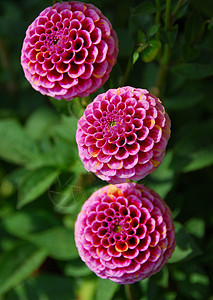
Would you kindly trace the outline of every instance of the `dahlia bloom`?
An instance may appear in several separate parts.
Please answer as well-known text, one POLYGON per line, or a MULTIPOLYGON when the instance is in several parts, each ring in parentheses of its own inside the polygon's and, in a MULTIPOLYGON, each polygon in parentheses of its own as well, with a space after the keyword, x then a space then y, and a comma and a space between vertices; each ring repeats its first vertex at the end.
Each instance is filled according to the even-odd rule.
POLYGON ((106 186, 93 193, 89 199, 83 205, 75 224, 75 241, 81 258, 92 271, 98 276, 104 279, 107 278, 120 284, 130 284, 148 277, 160 270, 171 256, 175 247, 175 239, 174 226, 172 220, 172 215, 170 209, 157 193, 141 184, 131 183, 123 183, 119 184, 106 186))
POLYGON ((21 63, 26 77, 34 89, 44 94, 55 98, 59 100, 63 98, 67 100, 71 100, 77 96, 81 97, 86 96, 95 91, 103 85, 108 78, 111 70, 116 61, 118 53, 118 42, 116 34, 109 21, 98 8, 91 4, 74 1, 55 3, 54 5, 43 10, 27 29, 25 38, 23 44, 21 56, 21 63))
POLYGON ((161 162, 165 154, 165 151, 170 134, 170 120, 160 100, 144 89, 134 88, 128 86, 116 89, 111 89, 104 93, 97 96, 92 103, 88 105, 83 115, 78 122, 78 126, 76 136, 80 157, 86 169, 95 173, 98 177, 111 183, 118 183, 126 181, 126 179, 139 180, 143 178, 150 173, 154 172, 161 162))

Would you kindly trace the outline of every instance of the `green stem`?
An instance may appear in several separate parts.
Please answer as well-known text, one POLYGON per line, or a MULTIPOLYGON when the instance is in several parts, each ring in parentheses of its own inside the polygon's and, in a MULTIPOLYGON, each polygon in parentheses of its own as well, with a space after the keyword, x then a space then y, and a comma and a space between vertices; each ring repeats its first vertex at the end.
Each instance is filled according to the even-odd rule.
POLYGON ((167 72, 168 68, 169 58, 170 60, 171 47, 170 49, 169 45, 165 45, 164 54, 162 59, 161 62, 158 74, 158 76, 156 84, 158 92, 158 93, 159 98, 162 94, 162 89, 167 72))
MULTIPOLYGON (((158 73, 158 77, 156 83, 158 97, 160 97, 162 93, 162 88, 164 83, 168 68, 169 61, 170 59, 171 49, 169 45, 167 43, 164 47, 164 50, 162 58, 160 62, 159 72, 158 73)), ((165 30, 169 30, 169 29, 171 25, 171 20, 170 16, 171 8, 171 0, 166 0, 165 22, 165 27, 164 25, 165 30)))
POLYGON ((133 285, 132 284, 128 284, 126 285, 125 286, 125 290, 126 296, 128 300, 136 300, 133 293, 133 285))
POLYGON ((160 4, 161 0, 156 0, 156 6, 157 10, 155 19, 155 23, 158 24, 160 23, 160 14, 161 16, 160 12, 160 8, 161 2, 160 4))
POLYGON ((170 26, 170 18, 171 4, 171 0, 167 0, 166 3, 165 19, 165 30, 168 30, 170 26))
POLYGON ((183 0, 179 0, 172 14, 172 19, 175 20, 178 13, 181 7, 183 2, 185 1, 183 0))
POLYGON ((128 61, 126 69, 124 74, 120 83, 120 86, 124 86, 124 85, 127 80, 132 67, 132 55, 131 55, 128 61))

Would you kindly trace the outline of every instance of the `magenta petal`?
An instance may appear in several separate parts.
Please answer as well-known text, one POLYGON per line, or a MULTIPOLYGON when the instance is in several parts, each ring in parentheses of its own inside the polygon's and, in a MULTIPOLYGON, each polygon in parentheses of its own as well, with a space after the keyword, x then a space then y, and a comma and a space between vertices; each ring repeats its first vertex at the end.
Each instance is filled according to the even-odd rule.
POLYGON ((63 79, 63 74, 59 73, 55 70, 53 70, 47 73, 47 79, 52 82, 59 81, 63 79))
MULTIPOLYGON (((165 154, 166 147, 170 133, 170 122, 168 117, 165 113, 163 107, 158 100, 149 100, 150 94, 146 91, 129 87, 120 88, 108 90, 106 93, 100 94, 87 107, 82 118, 81 130, 87 135, 95 135, 93 139, 89 138, 91 145, 101 150, 97 155, 85 161, 82 155, 83 152, 79 151, 81 159, 84 161, 87 170, 95 171, 97 176, 112 183, 119 182, 124 182, 126 179, 139 180, 143 178, 147 175, 153 173, 160 164, 165 154), (159 112, 164 112, 166 121, 164 129, 155 123, 155 118, 159 112), (107 168, 104 166, 99 169, 93 167, 99 164, 99 163, 108 163, 107 168), (111 176, 108 168, 114 171, 111 176), (98 160, 96 165, 94 159, 98 160), (140 120, 138 117, 144 118, 140 120)), ((78 85, 86 92, 81 94, 82 96, 86 94, 87 88, 87 80, 79 79, 78 85)), ((101 78, 92 76, 92 88, 98 85, 101 78)), ((96 65, 102 66, 102 63, 96 63, 93 73, 98 76, 104 71, 100 69, 100 73, 96 74, 96 65)), ((78 147, 83 147, 82 142, 78 142, 78 134, 76 135, 78 147)), ((87 144, 86 147, 91 147, 87 144)))
POLYGON ((105 61, 108 50, 108 46, 106 42, 102 40, 97 46, 98 51, 98 55, 96 59, 96 63, 101 63, 101 62, 105 61))
POLYGON ((118 257, 113 257, 112 261, 113 261, 114 264, 118 267, 126 267, 130 265, 131 261, 131 260, 122 256, 118 257))
POLYGON ((109 162, 108 164, 107 164, 110 169, 114 169, 117 170, 122 168, 123 166, 123 162, 119 160, 117 160, 114 158, 112 158, 109 162))
POLYGON ((107 163, 111 160, 111 155, 106 155, 101 151, 100 151, 97 157, 97 158, 100 162, 107 163))
POLYGON ((23 44, 21 56, 21 63, 26 77, 33 87, 42 93, 55 98, 59 100, 65 98, 69 101, 76 97, 84 97, 94 92, 103 85, 108 78, 111 70, 116 61, 118 53, 118 44, 117 37, 108 19, 93 5, 76 1, 64 2, 62 1, 44 9, 28 28, 26 34, 23 44), (70 77, 78 79, 78 82, 74 85, 63 83, 61 85, 62 89, 58 92, 59 86, 57 83, 52 89, 50 82, 60 82, 65 74, 70 77), (38 84, 38 76, 46 77, 46 86, 44 79, 41 86, 38 84), (83 74, 82 80, 89 80, 83 84, 80 79, 83 74), (102 63, 98 67, 97 63, 102 63), (42 68, 39 64, 43 64, 42 68), (93 80, 95 78, 101 80, 93 80), (67 89, 66 93, 63 89, 67 89))
POLYGON ((137 154, 135 155, 131 155, 126 159, 123 161, 123 165, 125 169, 130 169, 134 167, 138 162, 138 156, 137 154))
POLYGON ((69 74, 64 74, 63 78, 60 82, 59 80, 59 83, 61 86, 62 87, 65 89, 67 89, 77 84, 78 83, 78 79, 76 78, 72 78, 67 75, 69 74))
POLYGON ((108 65, 107 61, 105 61, 101 63, 96 63, 94 64, 94 68, 93 75, 98 78, 103 76, 105 73, 107 69, 108 65))
POLYGON ((153 147, 154 146, 154 142, 152 138, 148 137, 147 138, 147 139, 141 142, 140 145, 140 150, 146 152, 150 151, 153 147))
POLYGON ((102 37, 102 33, 100 29, 96 27, 91 33, 90 36, 93 44, 95 45, 99 43, 100 43, 102 37))
POLYGON ((175 246, 174 227, 172 220, 172 214, 165 202, 153 191, 143 185, 132 183, 123 183, 119 184, 106 186, 94 192, 90 197, 83 205, 81 211, 78 216, 75 226, 75 240, 81 259, 86 262, 87 266, 101 278, 107 278, 118 283, 123 284, 133 283, 147 277, 161 270, 164 265, 172 254, 175 246), (151 230, 152 224, 155 224, 154 218, 157 214, 162 216, 169 225, 171 222, 171 230, 165 230, 166 222, 163 221, 157 228, 151 230), (165 212, 162 214, 159 207, 165 212), (154 206, 155 202, 159 206, 154 206), (142 205, 146 205, 147 209, 142 205))
POLYGON ((83 20, 82 21, 82 29, 86 30, 87 32, 91 33, 95 27, 93 20, 89 17, 87 17, 83 20))
POLYGON ((132 155, 136 155, 139 151, 140 149, 140 145, 137 143, 136 143, 129 145, 127 143, 126 147, 127 151, 132 155))
POLYGON ((113 155, 117 154, 117 153, 119 149, 119 147, 117 145, 113 144, 106 143, 103 148, 102 150, 105 155, 113 155))
POLYGON ((135 175, 135 169, 133 168, 131 169, 123 169, 119 170, 119 177, 122 178, 127 178, 131 177, 135 175))
POLYGON ((129 155, 128 151, 124 148, 122 147, 120 148, 119 149, 117 153, 116 152, 115 158, 119 160, 126 159, 129 155))

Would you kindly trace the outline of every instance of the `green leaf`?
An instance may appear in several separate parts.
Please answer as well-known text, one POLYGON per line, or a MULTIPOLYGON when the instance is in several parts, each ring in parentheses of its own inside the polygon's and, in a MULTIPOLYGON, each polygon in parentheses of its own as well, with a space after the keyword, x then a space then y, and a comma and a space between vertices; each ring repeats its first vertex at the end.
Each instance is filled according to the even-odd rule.
POLYGON ((29 203, 33 201, 48 189, 49 187, 57 177, 59 175, 59 171, 56 169, 52 167, 41 167, 41 168, 31 171, 23 181, 20 187, 18 198, 18 200, 17 207, 20 208, 29 203))
POLYGON ((68 106, 70 105, 70 102, 67 101, 62 99, 63 100, 58 100, 54 98, 51 98, 50 96, 49 100, 59 113, 65 115, 69 115, 70 113, 69 114, 69 110, 68 106))
POLYGON ((177 37, 178 33, 178 27, 177 23, 176 25, 172 27, 174 28, 165 31, 164 29, 160 30, 160 33, 163 41, 171 47, 173 47, 177 37))
POLYGON ((77 293, 77 299, 80 300, 94 300, 94 297, 96 285, 96 280, 90 279, 84 279, 82 282, 80 287, 77 293))
POLYGON ((139 53, 137 51, 133 53, 133 66, 135 64, 139 57, 139 53))
POLYGON ((119 285, 114 282, 107 279, 103 279, 105 280, 99 278, 98 281, 97 292, 95 300, 109 300, 113 299, 113 297, 117 289, 118 289, 119 285))
POLYGON ((185 42, 188 44, 190 44, 195 41, 195 39, 198 35, 202 25, 203 21, 203 20, 202 16, 200 12, 196 10, 192 10, 192 11, 186 21, 184 35, 185 33, 185 42))
POLYGON ((191 218, 186 222, 185 227, 188 233, 189 233, 197 237, 198 238, 202 238, 204 236, 205 232, 205 221, 203 219, 195 218, 191 218))
POLYGON ((175 110, 180 110, 189 108, 194 106, 200 102, 205 98, 205 96, 200 89, 200 85, 199 87, 194 85, 194 83, 192 84, 187 84, 184 89, 179 88, 171 97, 166 98, 164 103, 166 108, 168 109, 175 110))
POLYGON ((74 163, 75 165, 76 160, 79 160, 77 147, 76 143, 74 144, 60 137, 54 136, 55 143, 47 150, 39 155, 36 159, 28 164, 29 169, 37 169, 46 166, 51 166, 56 168, 60 170, 70 170, 74 163))
POLYGON ((56 212, 66 214, 71 214, 72 216, 76 216, 76 215, 79 211, 79 205, 82 205, 82 200, 88 199, 87 198, 85 194, 85 189, 81 186, 79 186, 79 180, 81 179, 81 175, 78 176, 70 177, 70 180, 66 183, 64 187, 60 186, 56 189, 48 192, 49 196, 50 199, 54 206, 56 212))
POLYGON ((34 211, 28 210, 30 211, 20 212, 16 212, 12 214, 6 215, 2 220, 2 224, 3 226, 9 233, 22 238, 26 237, 34 233, 42 231, 47 230, 47 229, 60 224, 51 214, 45 211, 41 210, 34 211))
POLYGON ((151 40, 150 41, 148 45, 141 53, 141 57, 143 61, 147 63, 150 62, 155 59, 159 52, 161 48, 161 42, 158 40, 153 40, 155 39, 151 40))
POLYGON ((176 144, 173 158, 171 163, 171 167, 176 170, 187 172, 197 170, 208 166, 213 164, 213 120, 200 124, 196 124, 192 129, 187 131, 187 132, 180 141, 176 144))
POLYGON ((132 14, 133 15, 142 15, 155 13, 157 10, 156 6, 152 3, 154 2, 149 1, 145 1, 143 2, 134 8, 133 7, 132 14))
POLYGON ((42 263, 46 257, 46 253, 44 250, 38 249, 30 243, 23 242, 18 244, 12 249, 10 251, 6 252, 1 256, 0 261, 0 283, 1 281, 0 295, 2 295, 8 291, 16 285, 24 280, 36 270, 42 263))
POLYGON ((62 120, 61 123, 56 125, 51 128, 51 135, 54 137, 56 135, 70 143, 75 144, 76 144, 76 136, 77 124, 77 120, 75 117, 71 116, 62 116, 62 120))
POLYGON ((74 235, 73 230, 62 227, 57 226, 39 233, 33 234, 32 234, 28 237, 30 241, 48 253, 48 255, 56 259, 62 260, 66 260, 73 259, 78 257, 78 253, 76 248, 75 245, 74 239, 74 235))
POLYGON ((210 76, 213 76, 213 64, 209 64, 191 63, 182 63, 172 68, 172 71, 177 73, 183 76, 188 79, 201 79, 206 78, 210 76))
POLYGON ((164 199, 168 193, 171 189, 174 183, 174 172, 170 167, 171 161, 173 156, 171 151, 167 151, 167 152, 161 164, 151 176, 147 178, 143 179, 143 183, 144 183, 154 190, 164 199))
POLYGON ((174 263, 185 260, 190 259, 197 256, 202 254, 201 250, 198 247, 191 236, 186 232, 181 224, 177 222, 175 222, 175 226, 176 232, 175 236, 176 242, 176 246, 174 252, 169 260, 170 263, 174 263))
POLYGON ((149 30, 148 30, 147 34, 150 38, 151 37, 157 33, 160 27, 160 24, 154 24, 154 26, 153 24, 149 30))
POLYGON ((26 282, 25 286, 25 290, 29 300, 60 300, 58 299, 65 300, 72 300, 76 299, 74 295, 74 283, 66 278, 62 277, 64 276, 58 275, 53 274, 51 275, 39 275, 33 278, 29 278, 26 282))
POLYGON ((0 141, 1 139, 0 148, 0 157, 10 162, 18 164, 24 165, 31 161, 35 159, 38 153, 37 147, 35 143, 31 138, 24 130, 17 121, 10 119, 0 120, 0 141))
POLYGON ((31 171, 27 170, 24 166, 23 168, 17 168, 9 174, 7 174, 9 175, 5 178, 17 187, 18 186, 19 186, 24 179, 29 173, 31 171))
POLYGON ((65 271, 64 271, 67 276, 78 277, 87 276, 92 274, 92 272, 80 258, 73 260, 68 264, 65 267, 65 271))
POLYGON ((213 13, 213 2, 208 0, 201 0, 203 1, 197 0, 190 0, 190 3, 199 11, 203 14, 208 17, 212 17, 213 13))
POLYGON ((48 130, 49 128, 57 123, 58 125, 58 115, 51 109, 44 108, 40 108, 33 113, 31 114, 26 123, 25 127, 28 134, 36 140, 38 140, 44 135, 48 134, 48 130))

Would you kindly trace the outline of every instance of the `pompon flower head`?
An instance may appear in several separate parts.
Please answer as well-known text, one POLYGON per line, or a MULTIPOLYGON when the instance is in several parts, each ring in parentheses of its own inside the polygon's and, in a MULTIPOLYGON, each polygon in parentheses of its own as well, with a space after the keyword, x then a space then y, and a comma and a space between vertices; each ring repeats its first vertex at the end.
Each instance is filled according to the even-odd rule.
POLYGON ((118 42, 116 34, 111 24, 98 8, 91 4, 74 1, 55 3, 54 5, 43 10, 27 29, 25 38, 23 44, 21 58, 21 63, 26 77, 34 89, 44 94, 59 99, 71 100, 77 96, 81 97, 86 96, 100 88, 108 78, 111 70, 116 61, 118 53, 118 42))
POLYGON ((83 115, 79 120, 76 137, 79 151, 79 155, 86 169, 95 173, 98 177, 111 183, 118 183, 126 181, 126 179, 139 180, 143 178, 150 173, 154 172, 161 162, 165 154, 165 151, 170 134, 170 120, 159 99, 152 95, 146 90, 127 86, 116 89, 111 89, 104 93, 97 96, 92 103, 88 105, 83 115))
POLYGON ((171 256, 175 247, 175 239, 174 226, 172 220, 172 215, 170 209, 157 193, 141 184, 131 183, 122 183, 115 185, 109 185, 104 187, 93 193, 89 199, 83 205, 75 224, 75 241, 81 258, 87 265, 90 269, 103 279, 107 278, 120 284, 130 284, 148 277, 160 270, 171 256))

